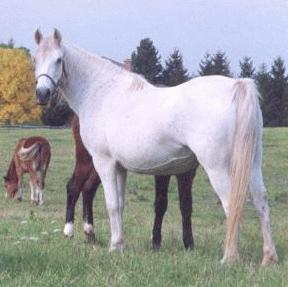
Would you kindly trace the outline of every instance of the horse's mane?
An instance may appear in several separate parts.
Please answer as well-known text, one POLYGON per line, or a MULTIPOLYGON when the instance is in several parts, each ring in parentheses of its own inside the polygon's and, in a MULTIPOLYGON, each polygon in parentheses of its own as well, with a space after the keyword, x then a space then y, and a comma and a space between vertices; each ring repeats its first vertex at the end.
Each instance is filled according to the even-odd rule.
POLYGON ((152 85, 144 78, 144 77, 138 74, 133 72, 126 69, 122 66, 118 64, 110 59, 106 57, 101 57, 97 55, 87 51, 73 44, 65 42, 64 47, 70 48, 72 49, 74 53, 81 54, 82 58, 83 58, 89 63, 94 62, 101 66, 102 69, 105 69, 106 72, 112 74, 117 74, 125 76, 131 79, 131 84, 128 90, 135 91, 144 89, 144 87, 152 85))

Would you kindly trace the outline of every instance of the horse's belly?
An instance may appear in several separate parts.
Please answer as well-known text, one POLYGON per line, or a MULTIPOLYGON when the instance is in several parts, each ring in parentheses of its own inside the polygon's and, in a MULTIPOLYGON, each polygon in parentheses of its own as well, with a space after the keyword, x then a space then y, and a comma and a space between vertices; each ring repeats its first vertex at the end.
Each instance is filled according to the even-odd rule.
POLYGON ((196 156, 190 151, 188 152, 182 153, 175 155, 164 156, 159 155, 155 155, 152 157, 146 157, 141 159, 135 160, 135 158, 130 160, 126 158, 125 160, 119 159, 120 164, 125 168, 130 171, 138 173, 156 175, 171 175, 180 174, 188 171, 197 166, 198 162, 196 156))
POLYGON ((183 173, 188 171, 195 167, 197 164, 197 159, 194 157, 190 157, 186 158, 178 159, 173 159, 168 162, 162 163, 160 165, 156 166, 152 166, 148 168, 127 166, 126 168, 130 171, 138 173, 146 174, 161 175, 174 175, 183 173))

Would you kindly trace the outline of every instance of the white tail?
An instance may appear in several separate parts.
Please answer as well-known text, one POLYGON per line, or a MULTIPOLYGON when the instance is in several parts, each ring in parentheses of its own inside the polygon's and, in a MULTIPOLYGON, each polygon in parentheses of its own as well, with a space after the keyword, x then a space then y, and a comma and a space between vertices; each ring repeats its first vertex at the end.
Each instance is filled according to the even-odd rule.
POLYGON ((18 155, 21 160, 24 161, 32 160, 36 155, 39 150, 40 145, 39 145, 38 141, 31 146, 27 148, 24 148, 23 145, 19 151, 18 150, 18 155))
POLYGON ((229 252, 228 257, 233 258, 238 258, 238 234, 239 224, 246 198, 247 191, 249 187, 253 162, 255 155, 258 134, 259 122, 259 94, 252 79, 239 79, 234 86, 234 100, 236 107, 236 123, 231 156, 230 167, 231 185, 227 223, 226 243, 226 252, 229 252))

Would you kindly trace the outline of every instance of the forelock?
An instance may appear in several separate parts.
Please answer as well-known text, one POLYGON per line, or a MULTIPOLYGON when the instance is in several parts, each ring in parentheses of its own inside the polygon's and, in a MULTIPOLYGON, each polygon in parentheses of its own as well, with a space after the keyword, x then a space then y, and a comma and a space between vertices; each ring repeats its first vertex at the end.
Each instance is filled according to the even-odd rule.
POLYGON ((44 58, 49 54, 55 50, 59 48, 55 43, 53 37, 46 37, 48 38, 44 38, 39 45, 38 49, 36 51, 36 57, 44 58))

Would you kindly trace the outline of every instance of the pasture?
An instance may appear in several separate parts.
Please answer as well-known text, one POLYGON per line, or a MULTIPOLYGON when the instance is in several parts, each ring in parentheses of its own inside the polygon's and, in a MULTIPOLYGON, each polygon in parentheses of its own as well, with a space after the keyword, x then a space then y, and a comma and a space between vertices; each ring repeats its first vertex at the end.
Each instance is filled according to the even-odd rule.
POLYGON ((85 243, 85 237, 82 230, 82 211, 81 198, 78 203, 75 218, 75 234, 72 240, 65 239, 63 233, 66 197, 66 183, 73 170, 74 164, 74 153, 72 139, 70 130, 28 129, 9 129, 1 128, 0 133, 0 172, 1 180, 5 173, 17 140, 21 137, 35 135, 47 136, 52 146, 52 157, 47 176, 44 194, 44 205, 40 207, 32 207, 30 203, 30 190, 26 176, 24 182, 24 201, 20 203, 16 201, 5 200, 2 181, 0 188, 0 286, 168 286, 287 286, 288 278, 288 173, 288 129, 264 129, 264 178, 268 193, 274 239, 278 253, 280 263, 276 266, 260 268, 262 253, 262 240, 258 218, 249 201, 246 206, 240 234, 240 248, 241 262, 232 266, 221 266, 220 261, 222 254, 225 226, 223 209, 217 203, 217 199, 203 170, 199 168, 194 182, 193 197, 193 215, 192 220, 195 243, 195 251, 185 251, 182 242, 182 229, 176 184, 174 178, 170 185, 168 209, 163 224, 162 247, 159 252, 152 252, 150 239, 154 213, 153 209, 154 193, 153 177, 129 174, 126 195, 124 217, 124 229, 126 248, 123 253, 118 252, 108 253, 110 233, 108 217, 105 207, 102 188, 98 190, 94 204, 95 227, 98 244, 93 248, 85 243))

